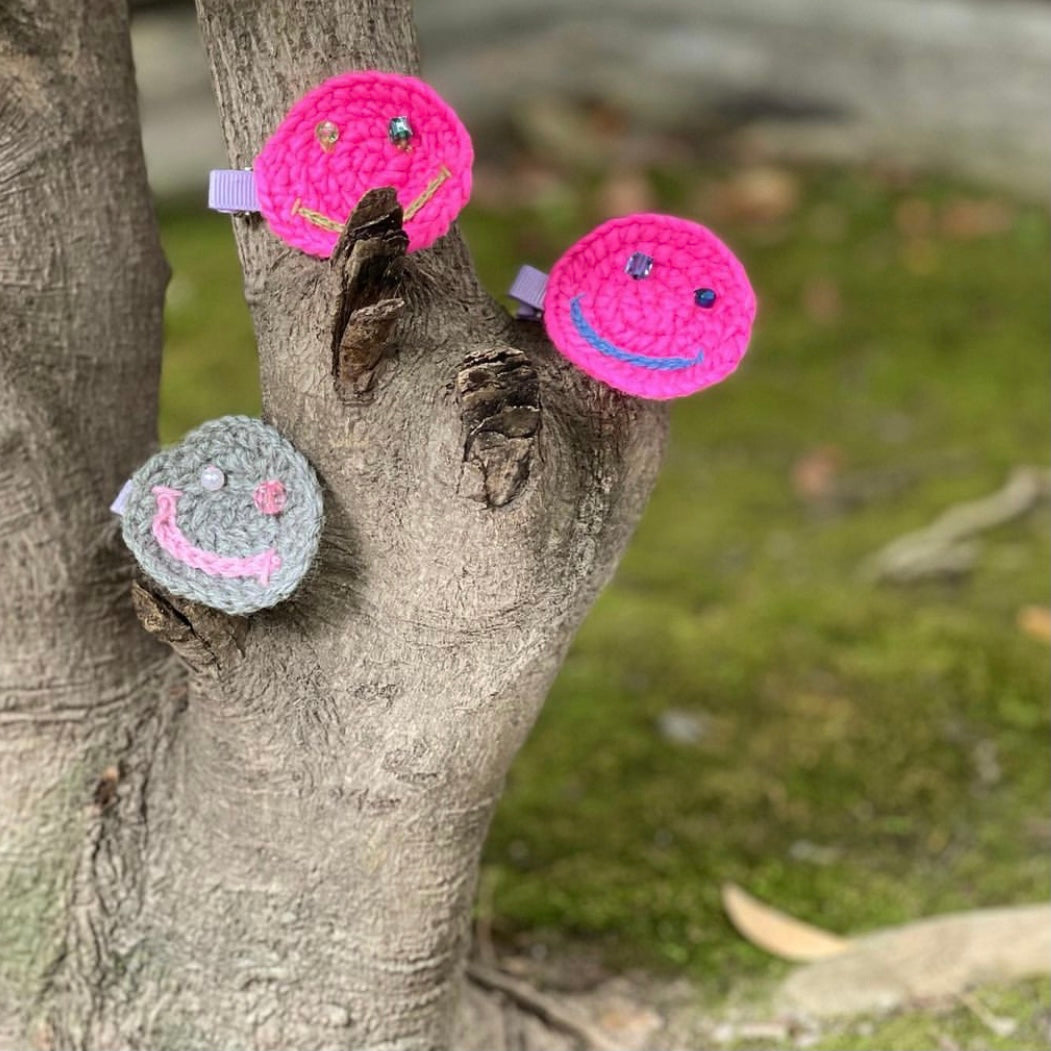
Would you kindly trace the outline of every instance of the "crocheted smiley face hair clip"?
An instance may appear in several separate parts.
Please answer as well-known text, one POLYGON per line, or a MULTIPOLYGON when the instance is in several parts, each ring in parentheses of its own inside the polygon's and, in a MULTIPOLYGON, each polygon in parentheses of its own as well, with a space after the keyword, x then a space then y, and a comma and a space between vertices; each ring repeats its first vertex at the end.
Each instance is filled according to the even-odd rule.
POLYGON ((518 317, 537 317, 541 314, 550 340, 567 359, 596 379, 624 393, 650 399, 666 399, 688 395, 721 381, 737 367, 747 347, 756 308, 755 297, 744 269, 729 248, 704 226, 681 218, 657 214, 638 214, 606 221, 575 244, 555 263, 549 278, 531 267, 522 267, 509 293, 523 304, 518 317))
POLYGON ((261 211, 272 231, 292 246, 324 259, 331 255, 348 216, 368 190, 390 186, 396 190, 411 251, 425 248, 446 232, 470 196, 473 147, 466 129, 455 113, 433 89, 415 77, 368 71, 347 73, 328 79, 297 101, 264 146, 251 171, 214 170, 210 176, 209 207, 230 214, 261 211))
POLYGON ((232 614, 247 614, 287 599, 301 581, 316 554, 322 522, 322 494, 314 472, 304 457, 278 432, 255 418, 229 416, 204 423, 177 444, 154 455, 126 483, 112 509, 123 516, 123 538, 144 572, 174 594, 232 614))

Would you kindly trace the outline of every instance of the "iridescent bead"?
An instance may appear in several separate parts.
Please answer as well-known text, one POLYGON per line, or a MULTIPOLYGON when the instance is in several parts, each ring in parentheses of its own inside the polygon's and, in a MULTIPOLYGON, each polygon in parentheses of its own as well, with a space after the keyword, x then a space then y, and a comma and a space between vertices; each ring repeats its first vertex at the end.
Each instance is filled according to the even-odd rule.
POLYGON ((648 277, 652 269, 653 263, 652 257, 640 252, 636 252, 631 254, 625 267, 625 272, 634 279, 637 280, 648 277))
POLYGON ((339 137, 339 128, 335 123, 329 120, 324 120, 317 125, 315 131, 315 136, 322 147, 327 152, 331 152, 335 145, 339 137))
POLYGON ((388 136, 391 142, 398 146, 403 148, 407 146, 412 137, 413 133, 409 120, 406 116, 396 116, 390 120, 388 127, 388 136))
POLYGON ((714 290, 710 288, 700 288, 694 291, 694 300, 697 306, 707 309, 712 307, 716 300, 717 296, 714 290))
POLYGON ((220 468, 213 464, 209 464, 201 472, 199 479, 201 487, 207 491, 213 492, 219 490, 225 485, 226 479, 224 473, 220 468))

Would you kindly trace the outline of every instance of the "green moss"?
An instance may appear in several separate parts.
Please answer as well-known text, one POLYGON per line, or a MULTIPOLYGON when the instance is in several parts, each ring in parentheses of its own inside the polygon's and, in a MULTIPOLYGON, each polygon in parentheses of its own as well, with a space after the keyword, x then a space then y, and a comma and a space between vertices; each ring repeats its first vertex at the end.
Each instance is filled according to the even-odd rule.
MULTIPOLYGON (((812 1047, 817 1051, 931 1051, 948 1048, 958 1051, 1043 1051, 1049 1044, 1048 1022, 1051 1009, 1051 991, 1046 980, 1032 980, 1008 985, 991 985, 972 991, 953 1007, 939 1005, 827 1024, 812 1047)), ((789 1051, 800 1046, 796 1040, 784 1041, 751 1037, 745 1041, 726 1044, 729 1051, 789 1051)))
MULTIPOLYGON (((804 172, 801 207, 776 223, 751 225, 707 217, 745 260, 760 298, 760 316, 751 352, 733 380, 674 407, 671 448, 657 491, 622 567, 580 633, 537 727, 516 764, 486 851, 484 876, 497 936, 520 943, 585 941, 603 949, 610 963, 685 970, 715 992, 783 969, 734 934, 719 909, 719 883, 731 879, 802 918, 848 933, 953 909, 1047 898, 1047 648, 1018 631, 1014 616, 1027 603, 1047 603, 1048 515, 1043 511, 989 534, 976 571, 964 580, 905 588, 869 585, 857 573, 866 555, 957 501, 990 493, 1014 464, 1046 462, 1048 231, 1044 210, 1005 202, 1013 217, 1005 230, 987 236, 905 235, 894 220, 906 199, 938 209, 971 191, 934 180, 896 188, 865 172, 804 172), (809 501, 793 488, 793 466, 820 447, 833 447, 839 468, 830 498, 809 501), (692 747, 669 743, 657 730, 657 717, 670 706, 698 715, 705 733, 692 747), (805 307, 815 280, 835 287, 841 307, 823 313, 805 307)), ((256 405, 254 357, 227 223, 216 216, 166 213, 165 242, 175 266, 163 404, 168 438, 199 418, 256 405)), ((462 221, 487 284, 500 292, 520 261, 544 266, 598 218, 591 190, 583 183, 532 208, 469 210, 462 221)), ((661 207, 686 211, 712 173, 691 170, 654 173, 661 207)))
MULTIPOLYGON (((934 241, 920 271, 901 263, 909 247, 893 223, 905 195, 937 205, 955 191, 935 182, 896 192, 863 175, 815 172, 808 179, 805 203, 772 237, 768 227, 720 228, 748 264, 762 307, 750 357, 732 382, 675 406, 671 450, 656 493, 618 575, 583 627, 533 736, 516 764, 486 852, 496 925, 508 937, 545 940, 555 931, 604 944, 615 963, 669 964, 722 986, 777 966, 734 936, 720 913, 718 885, 733 879, 792 912, 838 931, 857 931, 945 910, 1046 897, 1046 650, 1014 626, 1019 607, 1047 600, 1048 518, 1043 512, 992 534, 976 572, 964 582, 897 589, 866 584, 857 572, 867 554, 957 502, 998 488, 1012 465, 1047 460, 1047 239, 1039 209, 1017 208, 1012 227, 994 237, 934 241), (842 495, 827 506, 801 498, 792 488, 793 465, 821 446, 834 446, 842 495), (655 721, 669 706, 697 713, 707 731, 695 747, 662 740, 655 721), (834 320, 815 320, 803 310, 804 289, 817 278, 836 283, 842 306, 834 320), (837 209, 843 232, 832 243, 811 233, 829 208, 837 209)), ((668 175, 660 182, 669 208, 681 183, 668 175)), ((475 212, 467 228, 480 238, 491 218, 475 212)))

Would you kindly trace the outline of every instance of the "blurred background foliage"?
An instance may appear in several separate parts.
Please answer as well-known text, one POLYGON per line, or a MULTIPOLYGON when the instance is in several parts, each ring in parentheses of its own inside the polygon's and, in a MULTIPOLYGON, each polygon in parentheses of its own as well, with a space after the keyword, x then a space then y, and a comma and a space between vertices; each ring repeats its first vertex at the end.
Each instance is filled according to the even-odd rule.
MULTIPOLYGON (((829 168, 727 163, 670 150, 666 161, 606 169, 517 147, 478 171, 475 200, 461 220, 484 283, 500 297, 520 262, 547 268, 572 241, 607 215, 654 208, 694 217, 718 230, 745 263, 760 299, 759 317, 749 356, 730 381, 674 406, 671 444, 659 485, 620 571, 587 620, 511 777, 486 850, 478 910, 479 931, 501 947, 536 960, 570 951, 602 968, 640 967, 696 977, 713 997, 785 969, 735 935, 720 911, 719 883, 732 879, 781 908, 834 931, 851 933, 949 910, 1045 899, 1048 892, 1048 659, 1040 612, 1048 600, 1049 516, 1044 508, 986 535, 972 571, 906 586, 869 583, 859 571, 871 553, 955 504, 996 490, 1014 466, 1047 462, 1049 235, 1046 209, 1005 195, 889 168, 829 168)), ((168 442, 206 417, 259 410, 253 341, 228 221, 186 199, 161 203, 163 236, 174 274, 169 290, 161 430, 168 442)), ((1001 1046, 1028 1047, 1047 988, 1041 983, 1024 987, 1024 1032, 1001 1046)), ((849 1047, 916 1046, 883 1027, 849 1047)), ((611 134, 600 114, 578 115, 596 136, 611 134)))

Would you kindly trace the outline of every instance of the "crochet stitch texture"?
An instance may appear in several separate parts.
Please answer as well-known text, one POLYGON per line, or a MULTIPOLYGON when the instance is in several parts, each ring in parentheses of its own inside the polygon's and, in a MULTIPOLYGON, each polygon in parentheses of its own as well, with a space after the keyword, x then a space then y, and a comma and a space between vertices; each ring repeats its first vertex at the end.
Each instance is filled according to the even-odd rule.
POLYGON ((651 399, 665 399, 687 395, 721 381, 737 367, 747 347, 756 308, 755 297, 744 269, 729 248, 707 228, 685 219, 661 214, 637 214, 606 221, 567 250, 553 267, 544 295, 544 323, 551 340, 563 355, 591 376, 622 392, 651 399))
POLYGON ((445 233, 471 195, 473 148, 468 132, 454 111, 430 86, 413 77, 368 71, 347 73, 328 79, 297 100, 257 157, 254 167, 260 209, 273 231, 293 246, 318 257, 330 256, 345 221, 368 189, 392 186, 404 211, 410 251, 424 248, 445 233), (391 121, 405 117, 412 134, 404 141, 392 139, 391 121))
POLYGON ((133 476, 122 524, 124 540, 144 571, 170 592, 232 614, 246 614, 279 603, 296 589, 316 555, 323 518, 322 492, 310 464, 284 437, 258 419, 229 415, 203 424, 179 443, 154 455, 133 476), (216 467, 221 474, 222 484, 215 489, 216 467))

